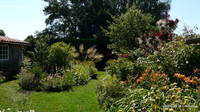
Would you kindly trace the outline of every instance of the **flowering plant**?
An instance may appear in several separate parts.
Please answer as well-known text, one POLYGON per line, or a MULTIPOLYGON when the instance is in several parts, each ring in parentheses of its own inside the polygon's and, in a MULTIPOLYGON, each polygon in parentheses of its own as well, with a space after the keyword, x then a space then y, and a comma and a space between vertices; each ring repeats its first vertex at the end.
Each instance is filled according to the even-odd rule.
POLYGON ((169 83, 169 78, 167 74, 161 73, 156 73, 152 71, 148 70, 146 70, 136 81, 138 87, 140 87, 148 89, 152 87, 152 86, 156 87, 157 86, 163 86, 169 83))
POLYGON ((0 74, 0 83, 6 80, 6 77, 5 76, 0 74))

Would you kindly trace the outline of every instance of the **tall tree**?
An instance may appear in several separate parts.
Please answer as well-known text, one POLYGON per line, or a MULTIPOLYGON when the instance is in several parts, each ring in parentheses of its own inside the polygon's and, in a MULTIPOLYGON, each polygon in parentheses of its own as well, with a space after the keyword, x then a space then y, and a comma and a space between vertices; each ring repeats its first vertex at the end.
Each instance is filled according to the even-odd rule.
POLYGON ((79 37, 83 38, 92 37, 92 35, 101 32, 101 27, 105 28, 109 25, 108 21, 112 22, 112 16, 120 15, 121 13, 125 13, 128 8, 132 6, 132 4, 135 4, 140 7, 143 11, 143 12, 152 14, 155 18, 157 20, 163 17, 163 13, 164 11, 169 9, 170 4, 169 0, 164 2, 160 0, 51 0, 53 1, 48 1, 48 5, 45 7, 44 11, 47 16, 46 22, 50 31, 54 32, 57 36, 62 38, 71 37, 79 37))

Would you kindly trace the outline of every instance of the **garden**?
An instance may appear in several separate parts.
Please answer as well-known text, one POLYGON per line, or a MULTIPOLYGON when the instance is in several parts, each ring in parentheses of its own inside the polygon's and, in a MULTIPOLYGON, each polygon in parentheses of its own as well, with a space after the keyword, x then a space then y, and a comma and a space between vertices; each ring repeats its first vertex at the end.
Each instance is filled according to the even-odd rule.
POLYGON ((53 1, 48 1, 48 6, 43 10, 47 16, 46 23, 50 26, 35 35, 28 36, 25 40, 32 45, 24 48, 23 66, 20 73, 16 75, 12 81, 5 81, 5 75, 0 75, 0 107, 0 111, 11 112, 25 111, 44 112, 137 112, 200 112, 200 43, 188 44, 187 40, 193 38, 198 38, 199 35, 193 32, 189 29, 184 29, 184 33, 178 34, 174 33, 179 22, 179 19, 172 20, 168 13, 170 6, 170 2, 160 2, 156 0, 155 4, 145 1, 136 2, 136 1, 126 1, 125 5, 119 2, 108 3, 106 2, 102 6, 95 2, 93 3, 86 1, 82 3, 70 0, 70 5, 68 0, 57 0, 53 1), (82 11, 88 13, 86 18, 84 14, 76 15, 82 11), (99 7, 92 11, 86 10, 94 7, 99 7), (147 3, 151 9, 146 8, 147 3))

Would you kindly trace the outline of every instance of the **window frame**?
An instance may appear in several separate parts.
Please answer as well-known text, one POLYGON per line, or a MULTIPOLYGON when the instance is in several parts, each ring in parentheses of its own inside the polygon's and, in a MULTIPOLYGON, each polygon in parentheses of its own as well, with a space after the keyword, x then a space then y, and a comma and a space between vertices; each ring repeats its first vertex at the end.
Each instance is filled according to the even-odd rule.
MULTIPOLYGON (((7 58, 5 59, 1 59, 0 57, 0 61, 8 61, 9 59, 9 46, 7 45, 0 45, 0 47, 3 47, 1 48, 6 47, 7 47, 7 58)), ((3 51, 3 50, 2 49, 2 51, 3 51)), ((1 55, 1 54, 0 53, 0 55, 1 55)))

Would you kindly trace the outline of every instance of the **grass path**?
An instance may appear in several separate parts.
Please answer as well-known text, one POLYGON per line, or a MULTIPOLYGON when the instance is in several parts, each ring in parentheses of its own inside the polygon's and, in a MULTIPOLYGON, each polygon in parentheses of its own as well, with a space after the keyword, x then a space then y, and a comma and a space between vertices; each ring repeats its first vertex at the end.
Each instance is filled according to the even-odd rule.
POLYGON ((7 83, 0 84, 0 110, 9 108, 17 110, 34 110, 37 112, 103 112, 103 110, 99 108, 96 95, 96 85, 98 81, 96 80, 91 80, 88 84, 88 85, 76 87, 71 91, 59 92, 55 93, 41 92, 21 92, 19 91, 19 87, 17 81, 5 82, 7 83))

